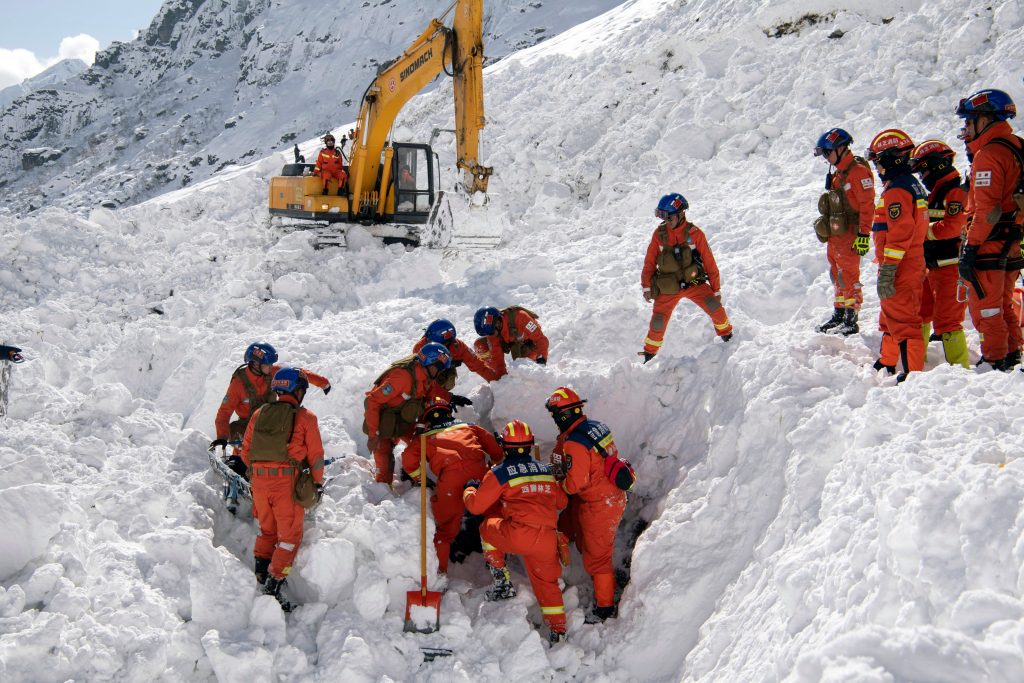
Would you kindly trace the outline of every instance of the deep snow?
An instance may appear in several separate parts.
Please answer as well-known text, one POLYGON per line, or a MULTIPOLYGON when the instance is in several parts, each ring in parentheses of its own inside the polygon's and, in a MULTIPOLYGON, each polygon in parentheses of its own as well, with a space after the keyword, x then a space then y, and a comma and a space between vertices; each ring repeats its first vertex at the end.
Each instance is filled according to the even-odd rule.
MULTIPOLYGON (((0 678, 7 680, 363 680, 1016 681, 1024 679, 1024 480, 1020 459, 1024 376, 947 367, 933 344, 926 370, 899 386, 870 370, 879 341, 873 267, 865 261, 862 334, 845 339, 813 333, 832 301, 823 253, 810 228, 826 167, 810 153, 820 131, 842 124, 862 148, 875 133, 898 123, 916 139, 939 137, 959 149, 954 102, 982 86, 1000 87, 1023 99, 1024 12, 1018 3, 888 2, 681 2, 636 0, 487 71, 487 163, 494 165, 493 200, 511 226, 501 247, 489 253, 408 251, 353 234, 349 251, 313 250, 307 233, 281 234, 265 218, 265 187, 288 153, 219 175, 214 181, 116 213, 99 208, 84 219, 53 208, 30 218, 0 214, 0 307, 4 339, 24 345, 29 361, 15 369, 9 417, 0 433, 0 582, 0 678), (487 387, 473 376, 459 380, 484 425, 525 418, 549 446, 555 432, 541 405, 553 388, 568 383, 589 399, 587 414, 608 423, 640 476, 620 532, 619 560, 630 575, 617 618, 597 627, 582 624, 590 590, 577 560, 565 577, 571 640, 548 651, 530 623, 540 619, 522 570, 513 571, 521 595, 510 603, 484 603, 485 572, 477 557, 439 580, 431 557, 432 588, 447 588, 438 635, 402 634, 404 593, 417 585, 416 490, 395 496, 373 482, 360 428, 363 392, 389 361, 405 353, 432 318, 449 317, 467 339, 476 307, 512 303, 536 310, 553 344, 548 367, 517 362, 510 376, 487 387), (302 606, 285 620, 270 597, 257 597, 249 569, 254 527, 225 513, 205 458, 216 407, 246 344, 256 338, 275 343, 283 360, 327 374, 335 388, 329 396, 310 393, 338 479, 309 523, 290 588, 302 606), (662 354, 647 366, 637 360, 650 311, 640 296, 639 271, 658 196, 670 190, 687 195, 691 219, 706 230, 722 271, 724 302, 737 331, 731 344, 716 342, 707 317, 685 302, 676 310, 662 354), (451 646, 456 656, 423 664, 418 645, 451 646), (769 38, 786 22, 798 22, 800 31, 769 38)), ((420 140, 451 117, 449 83, 403 112, 403 130, 420 140)))

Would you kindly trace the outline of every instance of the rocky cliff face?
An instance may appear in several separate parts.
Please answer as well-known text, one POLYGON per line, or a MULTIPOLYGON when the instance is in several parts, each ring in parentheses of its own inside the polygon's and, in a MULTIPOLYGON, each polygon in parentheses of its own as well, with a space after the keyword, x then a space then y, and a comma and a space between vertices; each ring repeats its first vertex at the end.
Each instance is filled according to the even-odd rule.
MULTIPOLYGON (((103 202, 127 205, 205 178, 230 165, 245 163, 354 120, 362 93, 381 63, 398 55, 452 0, 351 0, 325 5, 316 0, 166 0, 147 30, 131 43, 116 43, 98 55, 92 68, 56 84, 43 86, 15 99, 0 110, 0 183, 9 206, 20 213, 51 205, 82 209, 103 202)), ((617 6, 620 0, 577 0, 569 10, 554 0, 485 0, 485 50, 491 62, 617 6)))

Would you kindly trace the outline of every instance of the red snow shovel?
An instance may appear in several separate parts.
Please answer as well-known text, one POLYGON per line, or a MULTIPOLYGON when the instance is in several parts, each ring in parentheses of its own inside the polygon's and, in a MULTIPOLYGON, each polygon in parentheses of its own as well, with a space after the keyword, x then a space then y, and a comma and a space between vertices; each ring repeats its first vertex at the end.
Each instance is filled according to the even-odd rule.
POLYGON ((440 607, 442 592, 427 590, 427 547, 426 543, 427 489, 426 472, 427 468, 426 457, 426 434, 421 434, 420 439, 420 483, 421 493, 420 550, 421 586, 419 590, 407 591, 404 632, 431 633, 439 630, 440 607))

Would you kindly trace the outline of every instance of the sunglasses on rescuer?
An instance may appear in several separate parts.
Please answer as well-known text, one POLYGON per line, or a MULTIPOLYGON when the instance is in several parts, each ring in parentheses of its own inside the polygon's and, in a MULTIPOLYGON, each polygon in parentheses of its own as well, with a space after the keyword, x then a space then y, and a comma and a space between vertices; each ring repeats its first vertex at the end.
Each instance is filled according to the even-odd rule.
POLYGON ((660 209, 656 209, 655 213, 656 217, 662 219, 666 219, 676 215, 680 212, 670 212, 666 210, 660 209))

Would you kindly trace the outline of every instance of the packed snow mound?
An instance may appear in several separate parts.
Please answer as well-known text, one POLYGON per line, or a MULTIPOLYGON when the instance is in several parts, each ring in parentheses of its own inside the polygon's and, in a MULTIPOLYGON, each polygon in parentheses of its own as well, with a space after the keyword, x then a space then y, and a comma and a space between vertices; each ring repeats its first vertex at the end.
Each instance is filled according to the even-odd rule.
MULTIPOLYGON (((0 566, 0 667, 4 680, 337 680, 375 680, 1014 681, 1024 679, 1024 476, 1018 456, 1024 376, 949 367, 934 344, 925 370, 899 386, 869 369, 879 344, 873 266, 864 262, 862 332, 847 339, 813 333, 832 305, 824 255, 811 227, 826 169, 810 152, 820 131, 841 124, 861 147, 881 129, 899 125, 917 139, 937 136, 959 149, 953 105, 978 87, 1000 87, 1023 100, 1024 12, 1016 5, 866 2, 763 3, 635 0, 550 42, 507 58, 487 71, 487 162, 496 168, 491 187, 512 227, 501 247, 486 255, 410 250, 363 240, 351 251, 314 250, 307 232, 282 233, 265 218, 266 182, 282 162, 280 155, 235 168, 206 184, 120 211, 97 210, 82 218, 54 208, 26 218, 0 213, 0 302, 4 340, 21 344, 29 360, 14 370, 9 417, 0 433, 0 523, 17 531, 0 566), (499 604, 482 599, 488 578, 477 555, 440 578, 429 556, 430 589, 445 591, 437 635, 403 634, 404 593, 418 585, 418 491, 373 484, 361 426, 363 393, 391 360, 406 354, 431 319, 450 318, 468 340, 476 307, 514 303, 536 310, 552 345, 547 367, 516 361, 509 376, 489 386, 462 372, 457 390, 475 400, 465 417, 495 429, 514 416, 532 424, 546 453, 556 434, 542 403, 557 386, 569 384, 587 398, 587 414, 610 425, 620 450, 639 472, 616 543, 616 563, 626 584, 617 617, 600 626, 582 623, 592 592, 577 553, 564 577, 570 641, 548 650, 534 627, 541 619, 521 565, 511 564, 520 596, 499 604), (287 618, 254 588, 250 566, 255 523, 226 513, 205 459, 216 408, 246 345, 257 338, 275 344, 283 361, 328 375, 332 394, 311 391, 306 404, 319 415, 330 465, 328 499, 310 518, 289 587, 300 606, 287 618), (651 312, 640 296, 639 273, 658 196, 672 190, 687 195, 691 219, 706 231, 723 275, 723 301, 737 333, 728 345, 717 341, 705 315, 684 301, 675 312, 659 358, 643 366, 637 357, 651 312), (449 647, 455 654, 424 664, 420 646, 449 647)), ((449 84, 409 105, 398 124, 425 140, 451 104, 449 84)), ((439 146, 443 166, 452 170, 454 150, 439 146)), ((978 334, 968 331, 974 361, 978 334)))

